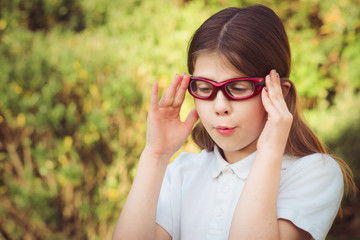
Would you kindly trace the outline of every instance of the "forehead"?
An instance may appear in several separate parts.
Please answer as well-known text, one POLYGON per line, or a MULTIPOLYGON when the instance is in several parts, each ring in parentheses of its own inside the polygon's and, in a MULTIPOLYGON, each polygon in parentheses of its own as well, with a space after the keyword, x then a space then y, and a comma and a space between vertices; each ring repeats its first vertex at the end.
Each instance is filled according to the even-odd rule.
POLYGON ((244 74, 237 70, 233 67, 222 57, 215 53, 204 53, 197 56, 194 66, 194 70, 193 75, 197 77, 201 77, 213 80, 213 81, 220 82, 230 79, 235 78, 246 77, 244 74))

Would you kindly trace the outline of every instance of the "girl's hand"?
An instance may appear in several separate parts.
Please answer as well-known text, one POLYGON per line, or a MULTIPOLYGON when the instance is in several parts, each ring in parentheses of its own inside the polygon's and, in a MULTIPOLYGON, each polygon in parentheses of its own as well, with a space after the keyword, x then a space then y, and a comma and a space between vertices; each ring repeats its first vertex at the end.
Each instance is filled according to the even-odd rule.
POLYGON ((292 115, 289 111, 283 96, 282 87, 290 87, 290 83, 280 83, 280 78, 276 70, 271 70, 270 74, 266 76, 265 83, 266 81, 266 87, 263 88, 262 93, 262 101, 265 109, 267 113, 268 118, 264 128, 258 140, 257 147, 258 151, 276 151, 272 153, 283 154, 285 149, 293 119, 292 115))
POLYGON ((163 158, 169 160, 174 153, 183 145, 190 134, 194 125, 198 118, 198 115, 195 109, 190 112, 187 118, 183 123, 180 119, 180 110, 183 103, 190 78, 188 75, 184 74, 181 77, 178 73, 160 101, 158 101, 158 85, 156 82, 153 84, 148 115, 146 145, 144 150, 158 158, 163 158))

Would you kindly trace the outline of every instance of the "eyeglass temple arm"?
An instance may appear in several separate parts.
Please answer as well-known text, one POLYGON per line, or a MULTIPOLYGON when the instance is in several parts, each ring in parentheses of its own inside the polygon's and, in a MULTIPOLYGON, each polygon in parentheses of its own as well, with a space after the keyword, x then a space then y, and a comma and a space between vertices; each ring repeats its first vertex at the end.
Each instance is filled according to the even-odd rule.
MULTIPOLYGON (((256 86, 265 86, 265 80, 264 80, 258 83, 254 85, 256 86)), ((290 81, 289 78, 280 78, 280 82, 286 82, 290 81)))

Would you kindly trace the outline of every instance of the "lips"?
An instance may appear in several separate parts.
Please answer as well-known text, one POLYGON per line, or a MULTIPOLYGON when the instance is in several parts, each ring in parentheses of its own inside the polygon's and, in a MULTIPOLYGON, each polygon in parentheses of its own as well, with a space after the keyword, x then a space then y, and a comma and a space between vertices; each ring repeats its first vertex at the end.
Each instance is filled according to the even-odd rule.
POLYGON ((224 136, 226 136, 230 135, 235 131, 235 127, 227 127, 223 126, 219 126, 215 128, 218 133, 224 136))

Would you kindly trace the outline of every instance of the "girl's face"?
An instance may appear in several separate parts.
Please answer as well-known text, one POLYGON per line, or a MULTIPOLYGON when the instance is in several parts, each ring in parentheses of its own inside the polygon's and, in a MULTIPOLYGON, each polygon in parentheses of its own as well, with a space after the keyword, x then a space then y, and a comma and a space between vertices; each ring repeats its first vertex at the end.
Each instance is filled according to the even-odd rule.
MULTIPOLYGON (((263 130, 266 120, 266 113, 261 100, 261 94, 245 100, 234 101, 227 99, 220 89, 216 96, 212 101, 195 99, 195 104, 200 120, 211 137, 215 142, 223 151, 227 161, 233 163, 238 161, 252 153, 256 150, 257 140, 263 130)), ((216 54, 201 54, 196 60, 193 76, 210 79, 217 82, 221 82, 229 79, 243 77, 263 77, 261 76, 245 76, 226 65, 222 61, 216 54)))

